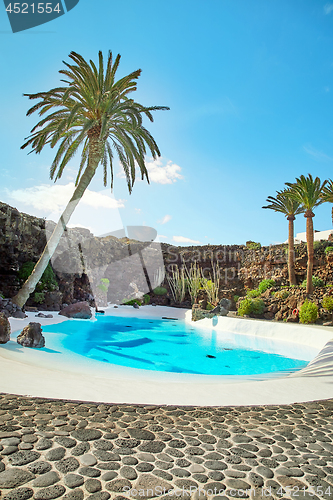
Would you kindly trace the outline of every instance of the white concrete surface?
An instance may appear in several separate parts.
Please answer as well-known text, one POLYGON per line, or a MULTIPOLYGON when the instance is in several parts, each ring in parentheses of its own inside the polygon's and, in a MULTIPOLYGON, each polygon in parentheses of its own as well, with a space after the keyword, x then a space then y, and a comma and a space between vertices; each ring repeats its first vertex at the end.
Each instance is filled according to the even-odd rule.
MULTIPOLYGON (((233 377, 168 373, 142 370, 107 364, 78 355, 63 348, 61 335, 46 333, 46 349, 33 349, 25 348, 16 343, 15 338, 6 344, 0 346, 0 392, 12 393, 31 396, 115 403, 202 405, 239 405, 284 404, 322 399, 333 398, 333 329, 315 326, 309 326, 224 317, 205 319, 193 325, 247 335, 254 340, 256 337, 279 338, 290 345, 290 351, 307 346, 313 348, 318 354, 305 369, 291 375, 261 380, 256 377, 233 377)), ((190 320, 190 311, 173 308, 146 306, 138 310, 128 306, 122 306, 116 309, 111 306, 106 309, 106 314, 121 316, 149 318, 169 317, 190 320)), ((35 313, 29 313, 26 319, 10 319, 12 332, 20 330, 31 321, 37 321, 44 325, 69 320, 53 312, 54 319, 35 318, 35 313)))

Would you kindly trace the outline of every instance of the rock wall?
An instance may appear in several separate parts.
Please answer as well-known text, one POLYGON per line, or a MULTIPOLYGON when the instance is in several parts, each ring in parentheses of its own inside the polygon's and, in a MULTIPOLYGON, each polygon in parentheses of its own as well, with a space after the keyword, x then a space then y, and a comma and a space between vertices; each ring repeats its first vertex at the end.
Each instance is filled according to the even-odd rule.
MULTIPOLYGON (((56 274, 58 285, 56 290, 45 293, 45 301, 40 308, 49 309, 59 309, 65 304, 87 300, 92 302, 93 297, 102 299, 101 279, 109 279, 107 295, 108 301, 120 301, 135 296, 136 292, 149 292, 147 281, 154 289, 156 278, 154 271, 164 266, 166 273, 170 273, 174 266, 185 266, 189 269, 194 262, 201 267, 206 277, 212 276, 212 268, 218 269, 220 274, 220 298, 225 297, 233 300, 234 295, 244 295, 246 288, 256 288, 262 279, 271 278, 275 280, 277 285, 288 285, 288 278, 286 245, 279 245, 253 250, 243 245, 215 245, 180 247, 165 244, 141 243, 126 238, 118 239, 112 236, 96 238, 87 229, 76 228, 65 231, 52 262, 52 266, 56 274), (160 245, 162 249, 163 260, 160 253, 160 245)), ((10 206, 0 202, 0 292, 7 297, 13 297, 21 286, 17 273, 24 262, 31 261, 37 262, 45 246, 47 238, 54 229, 55 223, 25 214, 10 206)), ((314 275, 321 277, 325 284, 333 283, 333 257, 325 257, 325 243, 315 248, 314 275)), ((299 283, 306 277, 306 244, 296 245, 295 257, 297 278, 299 283)), ((163 284, 169 292, 164 296, 153 296, 154 302, 162 304, 174 304, 167 280, 163 284)), ((188 307, 190 303, 188 295, 183 305, 188 307)), ((33 298, 29 298, 29 304, 34 306, 33 298)))

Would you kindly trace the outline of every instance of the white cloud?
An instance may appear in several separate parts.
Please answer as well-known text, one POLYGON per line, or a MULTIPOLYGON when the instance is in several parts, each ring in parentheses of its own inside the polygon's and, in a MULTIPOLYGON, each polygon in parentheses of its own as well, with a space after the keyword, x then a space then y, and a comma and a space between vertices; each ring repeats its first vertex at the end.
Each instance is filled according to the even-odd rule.
POLYGON ((157 237, 160 239, 168 239, 168 237, 167 236, 158 234, 157 237))
POLYGON ((324 11, 325 15, 329 15, 333 10, 333 4, 327 3, 324 7, 324 11))
MULTIPOLYGON (((181 167, 169 160, 164 159, 160 157, 155 160, 152 158, 147 159, 145 163, 147 169, 150 182, 161 184, 171 184, 175 182, 184 178, 181 174, 181 167)), ((125 178, 125 174, 121 168, 116 177, 125 178)), ((136 175, 138 180, 141 179, 140 173, 138 166, 136 175)))
MULTIPOLYGON (((46 185, 34 186, 29 188, 7 191, 8 196, 13 200, 35 208, 35 209, 52 212, 59 212, 69 201, 74 191, 75 187, 73 182, 71 182, 66 185, 46 185)), ((96 209, 99 208, 115 209, 124 207, 124 200, 117 200, 110 196, 87 189, 84 194, 80 203, 80 204, 88 206, 96 209)))
POLYGON ((138 208, 136 208, 134 209, 136 213, 140 214, 142 211, 142 209, 138 208))
POLYGON ((194 240, 181 236, 173 236, 173 241, 177 242, 178 243, 189 243, 200 244, 200 241, 194 240))
POLYGON ((157 221, 160 224, 165 224, 170 221, 172 217, 169 215, 165 215, 163 218, 157 221))
POLYGON ((148 175, 151 182, 162 184, 171 184, 179 180, 184 178, 180 173, 181 167, 176 164, 169 161, 164 160, 163 158, 159 158, 155 160, 151 159, 146 162, 146 167, 148 171, 148 175))
POLYGON ((310 145, 308 146, 303 146, 304 151, 318 161, 333 161, 333 158, 324 153, 324 152, 317 150, 310 145))

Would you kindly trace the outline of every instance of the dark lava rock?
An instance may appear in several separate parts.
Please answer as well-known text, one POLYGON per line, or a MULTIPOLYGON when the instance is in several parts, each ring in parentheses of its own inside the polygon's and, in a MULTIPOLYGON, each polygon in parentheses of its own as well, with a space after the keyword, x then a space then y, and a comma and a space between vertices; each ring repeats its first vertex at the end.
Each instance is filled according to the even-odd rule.
POLYGON ((90 319, 92 316, 91 310, 88 302, 82 301, 83 302, 78 302, 74 304, 72 304, 62 309, 59 313, 59 315, 63 315, 70 318, 86 319, 90 319))
POLYGON ((77 443, 76 440, 66 437, 60 436, 55 438, 55 442, 56 442, 60 445, 66 448, 70 448, 74 447, 77 443))
POLYGON ((45 438, 41 438, 35 446, 36 449, 39 450, 45 450, 51 448, 53 445, 53 441, 49 439, 45 438))
POLYGON ((0 313, 0 344, 4 344, 8 342, 10 340, 11 328, 10 323, 8 319, 4 313, 0 313))
POLYGON ((80 429, 73 431, 71 434, 74 438, 80 441, 89 441, 96 440, 102 437, 102 432, 98 430, 94 429, 80 429))
POLYGON ((161 470, 155 469, 152 473, 156 476, 168 481, 171 481, 173 478, 173 476, 165 471, 161 470))
POLYGON ((131 480, 133 480, 137 478, 137 473, 133 467, 127 466, 125 466, 120 469, 120 475, 126 479, 131 480))
POLYGON ((48 488, 44 488, 37 491, 34 495, 34 499, 37 500, 51 500, 59 497, 63 495, 66 491, 65 487, 61 485, 56 485, 48 488))
POLYGON ((110 481, 117 477, 117 473, 115 472, 109 471, 111 472, 107 472, 102 475, 101 479, 104 481, 110 481))
POLYGON ((45 487, 50 486, 54 484, 60 480, 59 476, 55 471, 51 471, 47 473, 40 476, 33 481, 32 486, 37 487, 45 487))
POLYGON ((111 495, 107 492, 104 491, 102 492, 95 493, 89 496, 88 496, 86 500, 107 500, 109 499, 111 495))
POLYGON ((153 440, 155 439, 155 435, 151 432, 147 430, 138 428, 127 428, 126 430, 132 438, 134 438, 140 440, 153 440))
POLYGON ((206 468, 214 470, 223 470, 227 469, 227 465, 224 462, 216 460, 209 460, 204 463, 204 464, 206 468))
POLYGON ((71 450, 71 454, 74 456, 80 456, 84 454, 90 450, 90 444, 87 442, 81 442, 71 450))
POLYGON ((56 462, 55 466, 60 472, 65 473, 72 472, 79 468, 80 465, 77 459, 73 457, 69 457, 56 462))
POLYGON ((101 490, 102 488, 101 482, 99 480, 95 479, 87 479, 85 483, 85 489, 90 493, 95 493, 101 490))
POLYGON ((166 445, 161 441, 152 441, 143 444, 139 446, 139 450, 144 452, 153 453, 157 453, 162 452, 166 445))
POLYGON ((66 500, 83 500, 84 496, 84 494, 82 490, 78 488, 77 488, 63 496, 63 499, 66 500))
POLYGON ((30 472, 17 468, 11 468, 0 473, 0 491, 3 489, 7 489, 14 488, 23 484, 35 478, 34 474, 30 472))
POLYGON ((94 443, 94 447, 97 449, 105 451, 111 451, 114 447, 113 443, 111 441, 103 440, 105 439, 100 439, 94 443))
POLYGON ((34 474, 44 474, 50 471, 52 467, 48 462, 44 461, 41 461, 33 463, 27 466, 28 470, 34 474))
POLYGON ((81 475, 95 478, 93 477, 98 477, 101 475, 101 471, 98 469, 91 467, 83 467, 78 470, 79 474, 83 474, 81 475))
POLYGON ((64 478, 64 482, 67 487, 71 488, 75 488, 82 485, 84 482, 84 477, 80 475, 76 474, 67 474, 64 478))
POLYGON ((122 461, 124 465, 134 465, 138 464, 138 460, 134 457, 128 456, 126 456, 122 458, 122 461))
POLYGON ((13 454, 8 457, 8 459, 9 463, 13 466, 21 466, 27 464, 36 460, 40 457, 40 453, 28 450, 26 451, 20 451, 13 454))
POLYGON ((3 496, 3 500, 27 500, 32 497, 34 493, 32 489, 23 487, 24 488, 19 488, 15 489, 8 493, 3 496))
POLYGON ((25 347, 37 348, 41 348, 45 346, 45 339, 42 334, 41 323, 30 322, 26 327, 24 327, 22 331, 17 338, 17 343, 25 347))
POLYGON ((153 470, 154 469, 154 465, 151 464, 146 462, 141 462, 136 466, 136 470, 139 472, 149 472, 153 470))
POLYGON ((130 481, 126 479, 116 479, 106 483, 106 485, 105 486, 107 490, 114 492, 124 492, 124 488, 127 487, 127 488, 131 488, 132 486, 130 481))
POLYGON ((51 449, 48 453, 47 451, 45 458, 48 460, 52 461, 56 461, 60 460, 65 456, 66 452, 65 448, 58 447, 58 448, 51 449))

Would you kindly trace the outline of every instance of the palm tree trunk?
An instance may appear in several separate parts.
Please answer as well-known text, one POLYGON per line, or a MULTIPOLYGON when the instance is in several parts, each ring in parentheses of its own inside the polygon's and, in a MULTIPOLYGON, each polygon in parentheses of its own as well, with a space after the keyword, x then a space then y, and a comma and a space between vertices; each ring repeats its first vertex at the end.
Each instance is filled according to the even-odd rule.
POLYGON ((295 216, 288 216, 287 220, 289 221, 289 225, 288 246, 288 267, 289 279, 290 285, 296 285, 297 283, 295 272, 294 263, 294 224, 295 216))
POLYGON ((312 211, 308 209, 303 216, 307 218, 306 230, 307 246, 308 259, 307 266, 307 281, 306 294, 312 294, 313 290, 312 276, 313 268, 314 248, 313 244, 314 240, 313 219, 314 215, 312 211))
POLYGON ((34 268, 32 273, 23 285, 15 297, 12 298, 12 302, 22 308, 28 299, 30 294, 34 291, 58 245, 71 216, 82 197, 86 189, 89 185, 94 175, 100 160, 100 145, 98 140, 93 141, 91 138, 90 145, 90 151, 88 164, 71 199, 70 200, 61 216, 40 258, 34 268))

